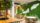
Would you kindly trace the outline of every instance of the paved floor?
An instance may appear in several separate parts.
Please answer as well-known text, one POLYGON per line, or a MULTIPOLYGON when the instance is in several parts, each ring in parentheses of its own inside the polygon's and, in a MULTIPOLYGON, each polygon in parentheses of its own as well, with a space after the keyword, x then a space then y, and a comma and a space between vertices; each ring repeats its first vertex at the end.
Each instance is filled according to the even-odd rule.
POLYGON ((7 17, 10 19, 6 20, 0 20, 0 23, 8 23, 16 21, 17 20, 11 17, 7 17))

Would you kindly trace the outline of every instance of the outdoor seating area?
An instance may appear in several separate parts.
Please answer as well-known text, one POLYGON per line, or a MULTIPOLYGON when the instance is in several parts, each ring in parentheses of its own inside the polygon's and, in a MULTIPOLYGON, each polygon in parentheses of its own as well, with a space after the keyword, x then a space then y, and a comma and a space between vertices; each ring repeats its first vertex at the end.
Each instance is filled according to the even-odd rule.
POLYGON ((40 0, 0 0, 0 23, 40 23, 40 0))

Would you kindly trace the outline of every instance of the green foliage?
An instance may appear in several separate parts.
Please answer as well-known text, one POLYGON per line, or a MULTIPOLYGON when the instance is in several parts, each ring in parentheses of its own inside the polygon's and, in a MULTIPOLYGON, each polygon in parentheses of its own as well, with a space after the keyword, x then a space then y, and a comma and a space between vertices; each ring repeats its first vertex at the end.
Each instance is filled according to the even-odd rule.
POLYGON ((23 13, 22 12, 22 11, 19 7, 17 10, 17 14, 23 13))
POLYGON ((39 5, 36 9, 32 10, 29 14, 28 12, 28 16, 30 14, 34 16, 35 16, 36 13, 36 17, 37 15, 40 19, 40 3, 39 5))
POLYGON ((27 4, 23 4, 22 6, 21 4, 22 9, 26 10, 27 8, 27 4))
MULTIPOLYGON (((37 8, 31 11, 31 12, 27 13, 28 16, 32 15, 31 16, 35 16, 35 15, 38 16, 39 19, 40 19, 40 1, 35 1, 35 2, 30 3, 31 4, 33 3, 33 4, 36 4, 39 3, 39 6, 37 8)), ((30 6, 32 6, 30 5, 30 6)), ((28 6, 28 5, 27 5, 28 6)), ((31 7, 30 8, 31 8, 31 7)))
MULTIPOLYGON (((39 5, 36 9, 32 10, 31 9, 29 11, 31 10, 31 12, 30 12, 25 15, 29 16, 36 16, 34 15, 38 16, 39 20, 40 18, 40 4, 39 5)), ((25 12, 27 9, 27 8, 32 8, 30 7, 34 4, 40 3, 40 2, 40 1, 34 1, 36 2, 32 2, 27 4, 20 5, 22 6, 22 10, 23 8, 25 12)), ((26 14, 23 14, 21 10, 20 14, 21 13, 24 15, 26 14)), ((18 12, 19 12, 19 11, 18 10, 18 12)))
POLYGON ((0 2, 1 7, 0 8, 1 9, 6 9, 6 8, 10 9, 12 6, 12 1, 10 0, 7 4, 6 1, 2 0, 4 1, 0 2))
POLYGON ((28 9, 26 8, 29 8, 33 5, 31 4, 25 4, 21 5, 22 9, 24 9, 24 11, 28 9))

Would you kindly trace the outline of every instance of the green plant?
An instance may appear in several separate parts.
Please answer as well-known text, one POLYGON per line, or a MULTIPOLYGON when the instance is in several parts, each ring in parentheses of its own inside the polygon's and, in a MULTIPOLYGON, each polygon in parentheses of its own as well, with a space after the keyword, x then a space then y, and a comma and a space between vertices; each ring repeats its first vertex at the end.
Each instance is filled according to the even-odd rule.
POLYGON ((7 0, 2 0, 1 2, 0 0, 0 4, 1 8, 0 9, 7 9, 8 8, 9 10, 12 6, 12 0, 5 1, 7 0))

